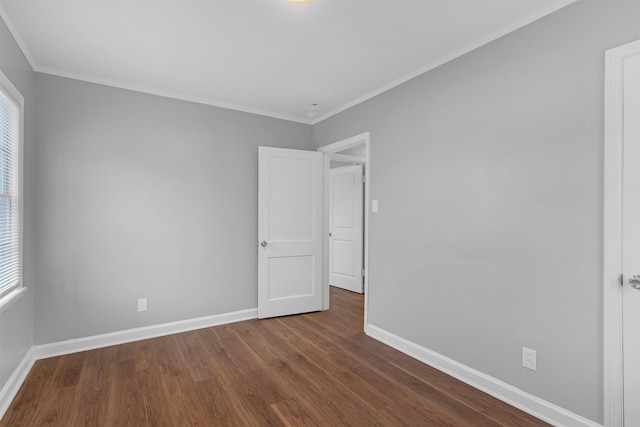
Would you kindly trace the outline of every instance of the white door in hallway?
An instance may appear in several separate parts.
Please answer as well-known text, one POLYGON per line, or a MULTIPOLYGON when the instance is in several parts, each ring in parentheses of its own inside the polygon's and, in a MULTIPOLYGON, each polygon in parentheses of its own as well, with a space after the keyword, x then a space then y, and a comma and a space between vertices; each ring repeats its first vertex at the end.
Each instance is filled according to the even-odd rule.
POLYGON ((623 94, 622 109, 623 176, 622 213, 623 235, 623 268, 622 305, 623 327, 624 423, 625 427, 640 426, 640 50, 622 60, 622 82, 623 94))
POLYGON ((323 154, 318 152, 265 147, 259 147, 258 220, 258 318, 264 318, 322 310, 323 297, 322 272, 323 241, 322 237, 323 209, 323 154))
POLYGON ((352 165, 336 168, 330 170, 330 181, 329 198, 330 202, 329 215, 330 239, 329 254, 330 284, 342 288, 363 294, 363 169, 362 165, 352 165))

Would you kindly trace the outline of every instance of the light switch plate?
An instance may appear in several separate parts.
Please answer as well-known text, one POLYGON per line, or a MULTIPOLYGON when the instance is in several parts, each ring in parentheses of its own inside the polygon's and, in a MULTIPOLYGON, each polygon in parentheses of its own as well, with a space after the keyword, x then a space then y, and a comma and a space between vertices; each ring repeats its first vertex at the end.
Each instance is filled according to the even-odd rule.
POLYGON ((372 207, 371 205, 372 212, 378 212, 378 200, 372 200, 372 207))

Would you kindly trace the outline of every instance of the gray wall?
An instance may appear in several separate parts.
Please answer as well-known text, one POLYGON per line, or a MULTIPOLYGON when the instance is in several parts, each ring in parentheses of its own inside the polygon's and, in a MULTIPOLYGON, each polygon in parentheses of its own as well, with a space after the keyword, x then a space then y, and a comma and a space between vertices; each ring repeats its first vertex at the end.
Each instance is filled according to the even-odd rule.
POLYGON ((35 295, 35 343, 40 344, 257 307, 257 149, 259 145, 311 149, 311 126, 97 85, 38 73, 36 77, 37 102, 36 149, 36 199, 37 287, 35 295), (148 313, 137 313, 137 298, 148 297, 148 313))
POLYGON ((593 420, 603 422, 603 306, 602 295, 604 50, 640 38, 640 2, 577 2, 553 14, 312 127, 316 147, 371 130, 371 198, 380 200, 380 212, 371 215, 369 319, 370 323, 593 420), (538 350, 538 372, 521 368, 521 346, 538 350))
POLYGON ((34 116, 34 74, 29 64, 2 19, 0 19, 0 68, 25 98, 24 168, 23 181, 24 200, 23 198, 24 267, 23 272, 24 284, 27 288, 27 293, 0 315, 0 390, 4 386, 9 378, 32 345, 33 337, 33 297, 34 283, 33 268, 34 264, 33 253, 33 180, 34 116))

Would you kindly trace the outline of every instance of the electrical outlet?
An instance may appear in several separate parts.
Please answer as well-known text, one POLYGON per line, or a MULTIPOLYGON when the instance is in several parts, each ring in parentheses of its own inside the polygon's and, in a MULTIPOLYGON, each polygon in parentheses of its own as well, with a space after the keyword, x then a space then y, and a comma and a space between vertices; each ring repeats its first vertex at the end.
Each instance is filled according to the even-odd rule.
POLYGON ((147 298, 140 298, 142 299, 138 299, 138 312, 143 312, 147 311, 147 298))
POLYGON ((535 371, 537 371, 537 351, 522 346, 522 367, 535 371))

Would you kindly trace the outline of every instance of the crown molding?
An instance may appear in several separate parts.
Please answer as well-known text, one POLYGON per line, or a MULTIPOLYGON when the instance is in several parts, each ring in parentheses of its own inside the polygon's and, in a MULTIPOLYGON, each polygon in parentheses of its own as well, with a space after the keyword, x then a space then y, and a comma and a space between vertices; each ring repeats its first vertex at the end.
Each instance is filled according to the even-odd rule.
POLYGON ((344 105, 311 120, 310 124, 314 125, 385 92, 408 81, 485 45, 562 8, 579 0, 560 0, 505 27, 471 43, 464 47, 442 57, 412 72, 344 105))
POLYGON ((155 89, 138 85, 131 85, 107 79, 97 78, 77 73, 68 72, 51 68, 36 66, 33 71, 40 73, 106 86, 174 99, 184 101, 190 102, 252 114, 305 124, 311 124, 309 120, 305 120, 292 116, 280 114, 253 108, 214 100, 204 97, 197 97, 169 91, 155 89))

